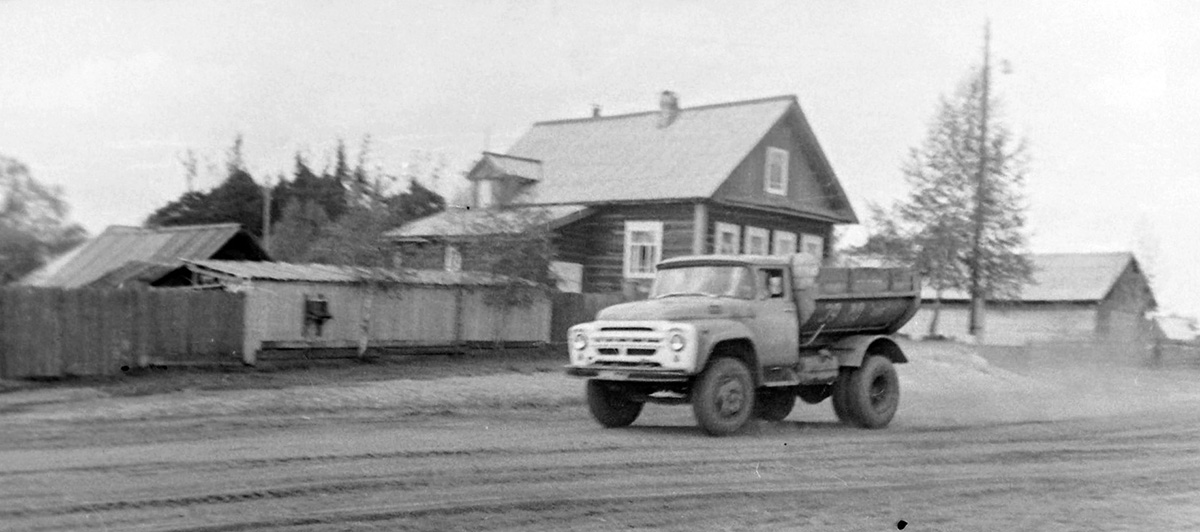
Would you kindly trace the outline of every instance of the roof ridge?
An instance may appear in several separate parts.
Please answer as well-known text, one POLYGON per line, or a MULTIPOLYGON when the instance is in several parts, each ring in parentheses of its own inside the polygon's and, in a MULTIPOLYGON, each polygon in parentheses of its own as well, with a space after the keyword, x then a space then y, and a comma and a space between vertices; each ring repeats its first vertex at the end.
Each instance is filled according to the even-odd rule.
MULTIPOLYGON (((793 94, 734 101, 714 103, 680 108, 680 113, 691 111, 700 111, 745 105, 751 105, 781 100, 789 100, 798 102, 797 97, 793 94)), ((533 126, 546 125, 555 125, 571 123, 612 120, 658 114, 658 110, 649 110, 622 114, 592 117, 557 119, 534 122, 533 126)))
POLYGON ((497 157, 520 160, 540 164, 544 162, 539 159, 511 155, 488 151, 484 151, 483 154, 497 157))

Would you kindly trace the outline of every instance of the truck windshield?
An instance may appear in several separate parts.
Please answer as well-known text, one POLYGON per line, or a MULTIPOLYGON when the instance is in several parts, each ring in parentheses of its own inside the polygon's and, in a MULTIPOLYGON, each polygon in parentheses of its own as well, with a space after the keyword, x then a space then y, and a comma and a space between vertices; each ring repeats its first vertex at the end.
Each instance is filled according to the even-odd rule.
POLYGON ((732 297, 744 299, 753 299, 755 294, 752 274, 745 266, 722 266, 704 265, 665 269, 659 270, 656 275, 650 297, 655 298, 690 295, 701 295, 713 297, 732 297))

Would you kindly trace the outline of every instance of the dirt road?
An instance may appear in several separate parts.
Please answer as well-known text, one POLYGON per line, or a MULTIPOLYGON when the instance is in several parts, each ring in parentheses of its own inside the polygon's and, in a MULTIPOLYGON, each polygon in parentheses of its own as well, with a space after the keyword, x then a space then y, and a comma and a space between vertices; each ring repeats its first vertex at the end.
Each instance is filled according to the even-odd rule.
POLYGON ((553 374, 381 383, 350 388, 112 398, 49 404, 32 399, 0 413, 0 530, 795 530, 897 530, 904 520, 904 530, 1200 530, 1200 378, 1161 372, 1061 373, 1052 378, 1028 379, 989 368, 970 358, 929 358, 901 368, 904 406, 890 429, 868 432, 836 425, 828 405, 800 406, 784 423, 756 423, 744 435, 711 439, 695 428, 688 407, 650 406, 632 428, 605 431, 592 422, 578 399, 581 384, 553 374), (468 395, 448 402, 436 390, 448 392, 474 386, 468 395))

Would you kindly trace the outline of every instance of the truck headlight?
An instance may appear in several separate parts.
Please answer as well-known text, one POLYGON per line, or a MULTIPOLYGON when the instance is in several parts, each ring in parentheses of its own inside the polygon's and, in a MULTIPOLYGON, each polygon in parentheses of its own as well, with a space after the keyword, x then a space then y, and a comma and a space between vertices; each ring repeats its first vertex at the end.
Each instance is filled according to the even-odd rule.
POLYGON ((677 352, 683 350, 686 346, 686 339, 682 333, 677 331, 673 331, 669 340, 669 345, 672 350, 677 352))
POLYGON ((581 332, 579 332, 574 335, 572 342, 572 346, 575 350, 580 351, 587 347, 587 338, 585 334, 581 332))

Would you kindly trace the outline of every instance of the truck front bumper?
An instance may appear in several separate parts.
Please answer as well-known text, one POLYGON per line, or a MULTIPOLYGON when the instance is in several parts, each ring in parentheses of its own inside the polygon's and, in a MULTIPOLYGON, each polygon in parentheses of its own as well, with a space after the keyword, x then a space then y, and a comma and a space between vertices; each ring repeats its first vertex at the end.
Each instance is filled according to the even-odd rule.
POLYGON ((617 381, 654 382, 687 382, 692 376, 681 370, 647 370, 606 366, 565 366, 566 375, 573 377, 617 381))

